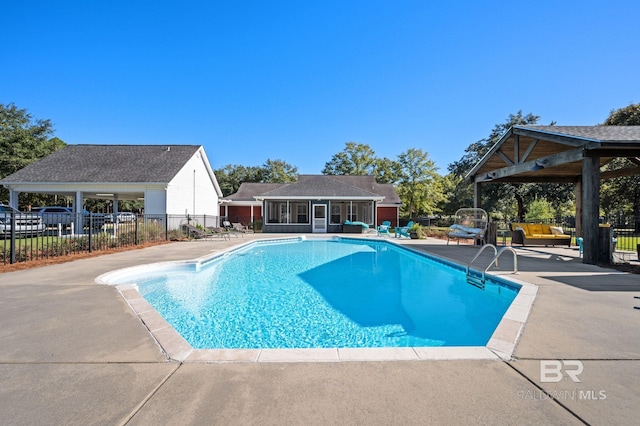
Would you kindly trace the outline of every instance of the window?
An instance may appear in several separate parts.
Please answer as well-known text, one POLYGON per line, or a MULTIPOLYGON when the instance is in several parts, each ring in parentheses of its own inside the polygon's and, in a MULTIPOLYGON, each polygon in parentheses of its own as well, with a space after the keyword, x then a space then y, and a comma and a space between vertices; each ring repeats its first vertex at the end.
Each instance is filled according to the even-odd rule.
POLYGON ((300 223, 307 224, 309 223, 308 214, 308 202, 302 203, 297 202, 293 203, 294 202, 290 203, 290 208, 292 212, 295 212, 295 215, 292 215, 292 223, 300 223))
POLYGON ((267 201, 267 223, 276 224, 309 224, 309 202, 307 201, 302 202, 274 201, 267 201))
POLYGON ((287 207, 286 202, 276 201, 267 201, 267 223, 287 223, 286 210, 287 207))
POLYGON ((354 221, 358 221, 373 225, 373 202, 349 202, 331 202, 330 207, 330 224, 342 224, 345 220, 354 221))
POLYGON ((341 224, 342 222, 342 210, 344 207, 344 203, 333 203, 332 201, 330 209, 330 223, 333 224, 341 224))

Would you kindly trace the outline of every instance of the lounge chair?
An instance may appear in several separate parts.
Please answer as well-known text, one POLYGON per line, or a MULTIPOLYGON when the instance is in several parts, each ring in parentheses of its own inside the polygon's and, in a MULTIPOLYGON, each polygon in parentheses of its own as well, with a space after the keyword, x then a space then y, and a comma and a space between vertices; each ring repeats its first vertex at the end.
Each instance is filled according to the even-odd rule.
POLYGON ((182 226, 190 238, 206 240, 215 238, 230 239, 229 232, 225 231, 220 228, 208 228, 204 230, 190 224, 183 224, 182 226))
POLYGON ((456 215, 455 223, 451 225, 447 234, 447 246, 451 238, 456 238, 459 245, 460 239, 473 239, 475 243, 484 241, 488 223, 488 216, 485 210, 478 208, 464 208, 457 210, 456 215))
POLYGON ((389 221, 383 221, 382 224, 377 227, 378 236, 390 236, 389 230, 391 226, 391 222, 389 221))
POLYGON ((231 235, 232 234, 236 236, 237 237, 243 236, 243 232, 238 229, 232 224, 228 221, 223 221, 223 226, 226 231, 231 235))
POLYGON ((245 233, 249 233, 254 231, 247 226, 248 225, 244 225, 241 223, 231 223, 232 227, 237 231, 245 233))
POLYGON ((395 235, 393 236, 401 238, 403 236, 410 238, 410 228, 413 226, 414 222, 410 221, 406 226, 402 227, 396 227, 395 230, 395 235))

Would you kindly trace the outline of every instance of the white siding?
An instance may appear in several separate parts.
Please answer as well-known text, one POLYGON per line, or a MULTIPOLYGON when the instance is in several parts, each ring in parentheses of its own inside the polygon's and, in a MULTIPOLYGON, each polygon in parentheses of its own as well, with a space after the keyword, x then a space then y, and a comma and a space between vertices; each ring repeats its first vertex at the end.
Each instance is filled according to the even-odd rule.
POLYGON ((145 197, 144 204, 145 214, 162 215, 166 214, 166 203, 167 191, 163 188, 147 188, 145 192, 144 199, 145 197))
POLYGON ((167 188, 167 200, 166 209, 168 214, 179 214, 183 215, 187 212, 190 216, 203 215, 219 216, 219 211, 218 196, 213 182, 209 174, 199 151, 191 158, 169 184, 167 188))

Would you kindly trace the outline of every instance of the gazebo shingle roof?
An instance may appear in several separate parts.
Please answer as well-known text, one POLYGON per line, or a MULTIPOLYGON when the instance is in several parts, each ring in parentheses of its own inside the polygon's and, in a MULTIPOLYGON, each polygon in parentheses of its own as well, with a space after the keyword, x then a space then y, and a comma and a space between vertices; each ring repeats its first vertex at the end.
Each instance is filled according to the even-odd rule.
POLYGON ((583 139, 604 142, 629 142, 640 143, 640 126, 514 126, 520 128, 534 130, 551 134, 556 134, 570 136, 583 139))

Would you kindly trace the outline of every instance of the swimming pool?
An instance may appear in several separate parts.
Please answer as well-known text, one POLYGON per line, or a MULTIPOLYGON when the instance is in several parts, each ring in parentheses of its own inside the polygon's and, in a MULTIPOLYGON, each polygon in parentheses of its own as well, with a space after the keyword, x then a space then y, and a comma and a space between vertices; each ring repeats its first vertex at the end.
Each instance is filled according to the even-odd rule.
POLYGON ((489 280, 483 290, 466 283, 464 270, 460 267, 388 242, 363 239, 296 239, 249 243, 222 255, 200 261, 115 274, 108 280, 110 284, 135 283, 140 294, 196 349, 335 348, 359 348, 477 346, 486 345, 518 292, 520 285, 499 279, 489 280))

